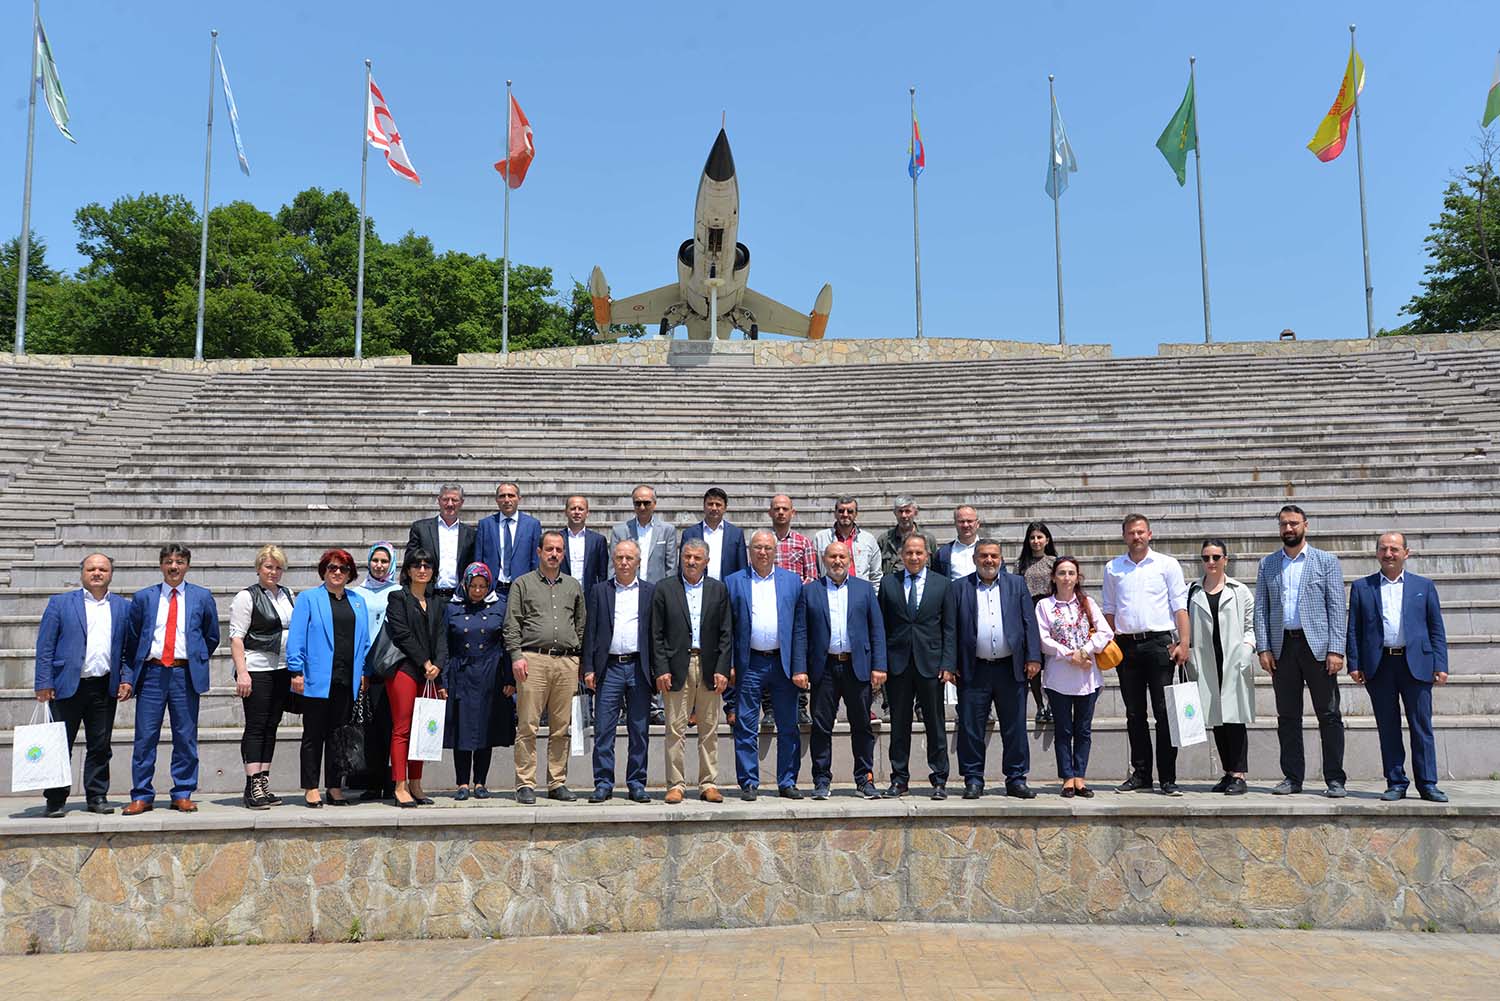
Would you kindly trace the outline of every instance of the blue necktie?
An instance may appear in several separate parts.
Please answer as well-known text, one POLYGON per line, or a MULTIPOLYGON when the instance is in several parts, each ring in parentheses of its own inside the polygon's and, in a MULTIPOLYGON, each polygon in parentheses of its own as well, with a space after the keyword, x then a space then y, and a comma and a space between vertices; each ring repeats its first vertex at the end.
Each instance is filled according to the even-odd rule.
POLYGON ((907 578, 909 587, 907 598, 907 605, 909 616, 914 620, 916 619, 919 603, 918 584, 920 578, 916 575, 908 574, 907 578))
POLYGON ((508 576, 511 571, 513 552, 514 546, 510 519, 506 518, 503 522, 503 541, 502 560, 504 573, 508 576))

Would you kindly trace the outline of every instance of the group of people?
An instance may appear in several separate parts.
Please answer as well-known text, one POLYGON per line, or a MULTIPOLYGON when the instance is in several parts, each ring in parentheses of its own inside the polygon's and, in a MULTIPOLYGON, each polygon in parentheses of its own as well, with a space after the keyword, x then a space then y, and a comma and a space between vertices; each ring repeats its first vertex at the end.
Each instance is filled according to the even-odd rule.
MULTIPOLYGON (((1179 561, 1153 549, 1149 519, 1132 513, 1121 522, 1125 552, 1107 563, 1095 597, 1077 558, 1060 554, 1046 524, 1027 524, 1012 573, 997 540, 985 536, 973 505, 954 510, 955 538, 941 545, 920 527, 912 498, 894 499, 895 526, 878 537, 859 527, 856 498, 836 498, 833 524, 810 539, 790 528, 796 511, 788 495, 771 498, 768 527, 747 531, 729 521, 726 491, 707 490, 701 520, 680 533, 657 513, 653 487, 632 491, 633 515, 604 535, 588 527, 588 498, 568 497, 563 528, 549 531, 521 508, 517 483, 497 487, 496 512, 472 526, 460 520, 465 494, 456 483, 440 487, 436 514, 413 522, 404 551, 378 541, 366 553, 364 582, 350 552, 330 548, 317 562, 320 585, 295 595, 281 583, 288 559, 274 544, 255 554, 256 581, 235 595, 228 614, 235 686, 244 706, 244 805, 259 810, 279 803, 269 779, 278 726, 285 711, 302 714, 300 781, 305 806, 347 805, 346 785, 410 808, 434 802, 422 789, 422 761, 409 760, 415 702, 423 696, 445 700, 444 744, 453 750, 458 799, 487 798, 492 748, 514 744, 516 801, 575 800, 566 775, 579 686, 594 706, 592 804, 615 795, 617 726, 627 728, 626 796, 644 803, 653 703, 662 711, 668 804, 686 797, 686 733, 696 725, 698 798, 721 803, 717 731, 721 710, 733 730, 735 782, 744 801, 760 795, 759 733, 764 705, 775 719, 777 795, 801 800, 801 706, 808 712, 812 799, 828 799, 833 781, 833 736, 840 703, 846 711, 857 795, 873 799, 908 795, 912 730, 918 716, 925 730, 930 796, 948 797, 947 685, 957 689, 957 765, 966 800, 985 795, 986 734, 994 714, 1006 796, 1031 799, 1027 691, 1038 701, 1038 723, 1051 722, 1062 797, 1087 797, 1093 711, 1103 684, 1100 655, 1116 652, 1128 732, 1129 772, 1116 790, 1180 795, 1166 691, 1179 677, 1196 680, 1224 773, 1214 792, 1245 793, 1256 668, 1272 676, 1283 779, 1273 793, 1300 793, 1306 776, 1301 722, 1306 688, 1317 716, 1327 796, 1345 796, 1339 673, 1368 689, 1378 726, 1388 800, 1406 796, 1404 711, 1418 794, 1439 802, 1430 691, 1447 680, 1447 645, 1434 582, 1404 570, 1409 551, 1399 531, 1378 538, 1379 571, 1354 582, 1347 602, 1338 558, 1307 543, 1307 515, 1292 504, 1277 513, 1282 547, 1260 561, 1253 585, 1229 576, 1229 546, 1215 538, 1201 544, 1202 577, 1188 584, 1179 561), (888 705, 888 788, 875 787, 875 696, 888 705), (346 775, 339 740, 354 718, 363 720, 365 775, 346 775), (546 775, 537 776, 536 736, 548 727, 546 775)), ((195 811, 198 707, 221 634, 211 592, 185 581, 192 553, 175 543, 160 550, 162 582, 125 599, 109 591, 113 562, 98 552, 82 560, 81 588, 51 598, 38 631, 35 691, 66 725, 69 747, 85 729, 84 787, 89 810, 108 813, 109 737, 118 702, 136 700, 130 815, 153 809, 156 750, 165 713, 172 719, 171 808, 195 811)), ((69 788, 45 790, 47 815, 62 816, 69 788)))

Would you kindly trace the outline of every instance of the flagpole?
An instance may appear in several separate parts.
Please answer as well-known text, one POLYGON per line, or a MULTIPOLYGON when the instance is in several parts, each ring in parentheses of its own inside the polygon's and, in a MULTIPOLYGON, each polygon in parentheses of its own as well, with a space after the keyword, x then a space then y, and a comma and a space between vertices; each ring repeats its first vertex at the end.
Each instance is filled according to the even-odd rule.
POLYGON ((361 127, 362 144, 360 198, 359 207, 358 255, 357 273, 354 357, 357 362, 362 359, 362 323, 365 257, 365 232, 368 150, 368 123, 371 93, 371 59, 365 59, 366 79, 361 127))
POLYGON ((214 103, 215 65, 217 30, 211 28, 211 44, 209 74, 207 126, 205 150, 205 173, 203 207, 200 242, 200 260, 195 339, 194 360, 203 361, 207 245, 211 170, 211 146, 214 103))
POLYGON ((509 231, 510 209, 511 170, 512 101, 511 91, 512 80, 506 79, 506 101, 507 117, 506 140, 506 169, 504 181, 504 213, 502 303, 502 356, 508 356, 508 291, 510 266, 509 259, 509 231))
POLYGON ((1209 285, 1206 248, 1206 239, 1204 218, 1201 158, 1201 135, 1198 124, 1195 77, 1195 57, 1190 55, 1190 86, 1193 91, 1192 113, 1195 142, 1194 146, 1200 244, 1200 261, 1202 280, 1205 344, 1212 343, 1209 285))
POLYGON ((25 339, 26 301, 29 258, 29 222, 31 199, 35 122, 36 84, 39 71, 39 50, 37 28, 39 21, 39 0, 33 0, 34 13, 33 24, 31 73, 28 90, 28 123, 23 192, 23 205, 18 264, 19 269, 14 353, 18 356, 25 355, 25 339))
POLYGON ((1050 123, 1051 143, 1050 153, 1052 176, 1052 187, 1054 207, 1054 224, 1058 310, 1058 323, 1059 345, 1065 345, 1064 305, 1062 279, 1062 263, 1060 239, 1060 194, 1058 186, 1058 174, 1057 133, 1056 128, 1057 116, 1055 104, 1054 75, 1049 74, 1050 123))
MULTIPOLYGON (((912 177, 914 254, 916 322, 916 339, 923 339, 922 287, 921 283, 919 227, 918 218, 918 190, 917 177, 918 173, 913 160, 912 177)), ((915 85, 909 87, 912 121, 915 122, 915 85)), ((914 158, 917 152, 914 144, 912 154, 914 158)), ((913 136, 913 145, 917 137, 913 136)))
MULTIPOLYGON (((1357 76, 1354 82, 1354 122, 1355 128, 1360 211, 1367 324, 1367 336, 1372 339, 1376 336, 1373 320, 1373 291, 1370 262, 1361 130, 1359 104, 1360 81, 1357 76)), ((1356 53, 1355 40, 1356 24, 1350 24, 1349 29, 1351 36, 1351 51, 1356 53)))

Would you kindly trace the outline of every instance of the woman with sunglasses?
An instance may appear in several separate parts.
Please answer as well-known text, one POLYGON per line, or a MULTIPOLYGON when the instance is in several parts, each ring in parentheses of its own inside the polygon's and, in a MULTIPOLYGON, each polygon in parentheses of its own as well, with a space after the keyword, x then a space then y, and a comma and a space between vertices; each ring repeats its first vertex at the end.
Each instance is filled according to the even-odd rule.
POLYGON ((1078 560, 1068 555, 1055 558, 1050 587, 1052 594, 1038 602, 1036 608, 1042 649, 1045 656, 1043 676, 1055 719, 1055 750, 1059 776, 1064 782, 1061 796, 1091 798, 1094 794, 1084 781, 1091 748, 1092 718, 1103 680, 1094 658, 1113 638, 1113 632, 1100 608, 1083 592, 1078 560))
POLYGON ((1212 729, 1224 775, 1211 791, 1240 796, 1247 792, 1248 750, 1247 724, 1254 722, 1254 671, 1257 663, 1254 633, 1254 588, 1226 575, 1229 559, 1223 539, 1208 539, 1201 546, 1203 577, 1189 587, 1188 608, 1192 625, 1188 667, 1196 678, 1205 715, 1204 724, 1212 729))
POLYGON ((440 698, 446 698, 441 673, 447 654, 444 603, 433 593, 432 585, 435 574, 435 561, 431 553, 420 547, 408 547, 399 573, 401 588, 389 598, 386 613, 386 631, 391 641, 403 654, 395 673, 385 685, 392 718, 390 758, 397 805, 404 808, 433 804, 433 800, 425 795, 421 786, 423 761, 408 761, 414 703, 430 682, 436 687, 440 698))
POLYGON ((318 572, 323 584, 297 595, 288 631, 287 660, 291 690, 302 697, 301 783, 306 806, 319 809, 324 801, 319 794, 319 762, 323 759, 328 802, 333 805, 348 805, 341 788, 345 777, 339 773, 333 741, 334 732, 351 718, 354 697, 361 690, 363 666, 370 644, 368 612, 362 597, 351 587, 357 575, 352 556, 343 549, 329 549, 319 559, 318 572))
MULTIPOLYGON (((1050 530, 1044 522, 1034 521, 1025 526, 1020 554, 1014 572, 1024 578, 1034 605, 1050 595, 1052 570, 1057 557, 1057 551, 1050 530)), ((1036 722, 1041 725, 1053 722, 1053 713, 1043 694, 1042 676, 1040 674, 1030 680, 1031 691, 1037 707, 1036 722)))

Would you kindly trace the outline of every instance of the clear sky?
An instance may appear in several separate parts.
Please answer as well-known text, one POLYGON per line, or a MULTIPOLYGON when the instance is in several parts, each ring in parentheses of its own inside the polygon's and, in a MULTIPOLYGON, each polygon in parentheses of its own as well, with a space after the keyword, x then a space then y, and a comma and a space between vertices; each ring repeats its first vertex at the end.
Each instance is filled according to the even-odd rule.
MULTIPOLYGON (((506 77, 534 126, 538 159, 511 204, 513 258, 553 268, 559 288, 601 264, 617 298, 672 281, 676 245, 690 233, 695 185, 724 112, 741 182, 741 240, 752 249, 751 286, 804 311, 826 280, 835 286, 829 337, 908 336, 914 331, 911 185, 906 172, 909 85, 915 84, 929 166, 920 183, 925 331, 930 335, 1056 340, 1052 204, 1043 192, 1048 146, 1047 73, 1056 73, 1059 103, 1081 167, 1061 203, 1069 342, 1112 343, 1119 354, 1154 353, 1156 343, 1203 337, 1193 180, 1181 189, 1153 144, 1179 103, 1196 54, 1215 340, 1268 339, 1289 326, 1306 338, 1365 334, 1354 144, 1333 164, 1320 164, 1304 147, 1337 92, 1355 20, 1368 77, 1362 103, 1376 325, 1394 326, 1422 276, 1425 238, 1449 174, 1469 159, 1500 43, 1500 3, 1022 3, 594 3, 226 2, 47 0, 42 11, 68 96, 76 147, 62 140, 39 107, 32 224, 58 267, 78 266, 72 214, 82 204, 144 191, 179 193, 201 202, 209 28, 219 28, 253 174, 238 173, 221 103, 216 114, 213 202, 246 199, 271 212, 309 185, 358 191, 363 62, 368 56, 424 183, 418 190, 371 160, 369 209, 384 239, 413 228, 445 248, 500 255, 502 187, 490 163, 502 155, 506 77)), ((6 237, 20 230, 30 3, 10 0, 0 17, 0 217, 6 237)))

